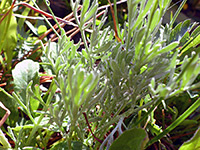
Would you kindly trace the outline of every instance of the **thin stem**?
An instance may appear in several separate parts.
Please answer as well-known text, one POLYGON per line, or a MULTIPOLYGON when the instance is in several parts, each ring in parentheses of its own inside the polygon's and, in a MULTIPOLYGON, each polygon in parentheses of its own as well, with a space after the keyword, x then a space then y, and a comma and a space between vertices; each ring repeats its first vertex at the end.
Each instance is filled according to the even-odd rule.
MULTIPOLYGON (((45 3, 48 9, 52 15, 54 20, 59 28, 61 32, 61 27, 59 23, 58 22, 58 21, 55 16, 51 8, 50 9, 50 5, 48 5, 46 0, 44 0, 45 3)), ((58 37, 60 37, 59 35, 58 37)))
POLYGON ((93 68, 92 64, 92 60, 89 48, 87 42, 85 35, 85 31, 81 29, 83 28, 79 27, 80 28, 81 36, 82 34, 82 39, 84 43, 85 49, 86 47, 86 51, 88 55, 89 59, 90 68, 93 68))
MULTIPOLYGON (((50 94, 49 95, 47 99, 46 103, 43 109, 43 110, 45 113, 48 109, 53 96, 54 96, 55 90, 56 92, 57 87, 54 80, 53 79, 50 87, 48 91, 46 92, 50 94)), ((31 141, 34 136, 34 135, 37 131, 40 126, 40 124, 43 118, 44 118, 44 114, 41 114, 37 122, 37 123, 38 124, 34 123, 34 126, 32 130, 26 143, 28 145, 29 145, 31 141)))
POLYGON ((86 113, 84 111, 83 114, 84 116, 89 129, 89 130, 94 138, 99 142, 102 143, 103 141, 97 138, 94 134, 91 129, 91 126, 89 124, 86 113))
POLYGON ((46 16, 52 18, 53 19, 55 18, 51 15, 41 10, 40 9, 34 1, 32 0, 33 4, 37 7, 37 9, 26 3, 22 3, 20 4, 30 8, 35 11, 40 12, 38 13, 42 14, 42 16, 47 23, 52 29, 58 37, 60 37, 56 30, 55 30, 51 24, 46 17, 46 16))
POLYGON ((0 92, 2 92, 10 98, 13 99, 13 96, 11 95, 2 88, 0 86, 0 92))
POLYGON ((26 112, 30 119, 33 123, 35 125, 36 124, 35 121, 30 112, 27 108, 22 102, 18 96, 15 92, 13 92, 13 96, 16 101, 17 99, 17 101, 23 108, 26 112))

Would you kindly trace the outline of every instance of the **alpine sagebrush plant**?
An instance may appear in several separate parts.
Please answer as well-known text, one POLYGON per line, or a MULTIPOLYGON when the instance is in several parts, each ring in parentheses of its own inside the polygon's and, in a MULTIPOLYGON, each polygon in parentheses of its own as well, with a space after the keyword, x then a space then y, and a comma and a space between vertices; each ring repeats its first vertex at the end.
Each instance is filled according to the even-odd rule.
MULTIPOLYGON (((175 96, 187 90, 188 92, 200 86, 200 83, 193 84, 194 80, 199 74, 200 69, 199 58, 199 33, 200 29, 196 23, 191 24, 188 20, 179 24, 174 27, 174 21, 177 16, 176 12, 170 24, 162 25, 162 19, 167 9, 170 4, 171 0, 127 0, 128 12, 128 19, 118 32, 121 43, 115 40, 114 33, 109 27, 104 29, 102 27, 106 20, 106 10, 100 22, 97 26, 96 17, 98 10, 98 3, 96 0, 92 2, 88 0, 83 1, 81 9, 80 16, 78 16, 78 9, 81 1, 71 1, 71 5, 76 21, 81 33, 84 47, 81 51, 77 51, 81 43, 75 44, 65 34, 63 28, 57 43, 49 41, 48 45, 45 48, 41 42, 45 54, 41 57, 42 61, 41 65, 48 74, 55 76, 46 92, 41 92, 38 84, 39 70, 38 63, 27 60, 17 65, 26 65, 24 72, 13 70, 15 89, 11 98, 15 99, 22 110, 27 114, 30 119, 29 121, 21 121, 17 127, 9 128, 9 134, 14 141, 17 148, 33 148, 37 146, 46 146, 48 140, 54 132, 61 132, 63 140, 55 144, 51 149, 59 149, 59 143, 65 143, 65 149, 72 149, 77 146, 81 149, 87 148, 96 149, 110 149, 121 148, 132 149, 136 147, 139 149, 144 149, 148 141, 148 137, 144 129, 136 129, 142 121, 147 122, 147 117, 153 114, 154 108, 171 97, 175 96), (124 124, 124 118, 129 117, 133 118, 130 124, 124 124), (139 141, 135 140, 134 135, 141 135, 139 141), (121 135, 118 139, 114 141, 115 133, 121 135), (99 64, 95 61, 100 58, 99 64), (111 133, 106 137, 104 136, 109 132, 111 133), (141 111, 146 111, 146 113, 141 114, 141 111), (121 143, 124 139, 127 143, 121 143), (39 106, 42 110, 38 111, 39 106)), ((158 133, 157 138, 150 141, 147 145, 149 145, 163 137, 199 106, 199 99, 190 108, 187 113, 177 119, 177 121, 165 131, 158 133)), ((178 13, 185 1, 183 1, 178 13)))

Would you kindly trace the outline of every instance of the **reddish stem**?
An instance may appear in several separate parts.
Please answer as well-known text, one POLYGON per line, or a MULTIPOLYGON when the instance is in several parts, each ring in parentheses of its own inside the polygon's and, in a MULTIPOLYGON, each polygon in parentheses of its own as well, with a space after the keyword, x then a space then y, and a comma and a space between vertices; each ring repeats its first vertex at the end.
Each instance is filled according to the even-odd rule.
MULTIPOLYGON (((22 3, 19 3, 13 6, 15 7, 21 5, 25 6, 43 15, 52 19, 54 19, 54 17, 50 14, 44 11, 40 10, 36 8, 31 5, 24 2, 20 2, 22 3)), ((69 25, 76 26, 77 28, 77 25, 71 22, 58 17, 55 17, 57 20, 61 22, 69 25)))
POLYGON ((112 15, 113 19, 114 27, 115 37, 119 43, 120 41, 121 43, 121 40, 118 35, 116 22, 116 18, 115 17, 113 8, 111 3, 110 0, 107 1, 109 2, 112 15))
POLYGON ((97 138, 93 133, 89 124, 86 113, 84 111, 83 114, 84 116, 89 129, 89 130, 94 138, 99 142, 102 143, 103 141, 97 138))

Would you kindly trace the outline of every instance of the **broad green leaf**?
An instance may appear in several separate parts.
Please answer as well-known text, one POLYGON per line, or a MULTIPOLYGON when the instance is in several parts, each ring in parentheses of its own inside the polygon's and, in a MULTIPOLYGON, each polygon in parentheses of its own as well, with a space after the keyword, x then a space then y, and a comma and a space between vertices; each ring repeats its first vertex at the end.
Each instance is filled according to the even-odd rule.
MULTIPOLYGON (((31 80, 32 82, 33 80, 33 86, 37 84, 39 84, 39 75, 38 77, 39 71, 39 63, 33 61, 29 59, 25 60, 21 61, 23 62, 18 63, 12 71, 13 79, 14 79, 15 91, 18 92, 24 101, 26 100, 26 91, 27 87, 31 80)), ((34 89, 33 90, 34 92, 34 89)))
POLYGON ((37 33, 38 31, 38 35, 41 35, 47 31, 47 27, 44 25, 40 25, 38 28, 37 33))
MULTIPOLYGON (((11 63, 13 56, 13 51, 16 46, 17 42, 17 24, 16 19, 13 15, 13 13, 11 10, 9 13, 3 20, 0 24, 1 33, 0 36, 0 53, 3 49, 5 53, 4 52, 5 56, 7 65, 7 69, 10 69, 11 65, 11 63)), ((0 13, 6 14, 7 11, 4 11, 4 9, 8 8, 10 6, 9 3, 6 3, 4 6, 2 13, 0 9, 0 13)), ((0 20, 2 17, 3 16, 0 16, 0 20)))
POLYGON ((25 89, 29 82, 34 79, 35 76, 38 75, 39 71, 39 63, 35 62, 31 60, 27 59, 28 60, 24 60, 16 65, 12 72, 13 77, 14 81, 15 87, 20 90, 21 89, 25 89))
POLYGON ((145 146, 149 139, 148 140, 148 136, 144 129, 138 128, 134 128, 126 131, 121 135, 114 141, 109 149, 110 150, 143 150, 145 146))
POLYGON ((188 141, 183 144, 179 149, 180 150, 199 150, 200 148, 200 129, 198 129, 195 133, 193 137, 188 141))

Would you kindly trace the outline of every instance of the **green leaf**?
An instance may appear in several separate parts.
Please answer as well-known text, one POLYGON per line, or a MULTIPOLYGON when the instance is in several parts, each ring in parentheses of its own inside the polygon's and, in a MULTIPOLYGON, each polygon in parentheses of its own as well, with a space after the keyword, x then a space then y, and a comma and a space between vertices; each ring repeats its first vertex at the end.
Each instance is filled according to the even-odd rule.
POLYGON ((5 149, 9 150, 11 147, 11 146, 8 141, 8 140, 5 136, 1 129, 0 130, 0 141, 1 145, 2 145, 4 146, 0 146, 1 149, 5 149))
POLYGON ((145 6, 146 7, 142 10, 143 11, 139 13, 139 16, 138 16, 136 21, 133 27, 131 27, 131 31, 135 30, 136 28, 143 20, 149 12, 149 11, 153 5, 155 1, 153 1, 153 2, 149 0, 145 6))
POLYGON ((105 52, 109 50, 112 45, 113 42, 112 41, 108 41, 107 43, 102 45, 99 49, 94 52, 95 53, 105 52))
POLYGON ((156 46, 158 47, 156 47, 152 50, 147 58, 147 61, 149 61, 156 57, 157 55, 168 52, 172 50, 178 46, 179 42, 176 41, 176 42, 171 43, 160 50, 157 49, 161 46, 159 44, 156 46))
POLYGON ((26 24, 34 34, 37 35, 37 29, 30 21, 26 20, 25 21, 26 24))
POLYGON ((19 131, 22 129, 31 129, 35 126, 32 124, 27 124, 29 125, 17 126, 13 128, 12 129, 12 130, 20 132, 19 131))
POLYGON ((82 83, 80 87, 80 88, 85 89, 90 83, 91 85, 91 82, 93 78, 93 74, 89 74, 87 77, 82 83))
POLYGON ((70 90, 73 91, 73 81, 72 76, 74 72, 73 69, 74 71, 74 67, 72 66, 68 72, 68 76, 69 86, 70 90))
POLYGON ((34 79, 34 78, 39 72, 39 63, 35 62, 31 60, 28 59, 23 61, 19 63, 18 63, 12 71, 13 79, 14 79, 14 83, 16 87, 16 88, 21 89, 25 89, 29 82, 34 79))
POLYGON ((199 150, 200 148, 200 127, 195 133, 194 135, 189 141, 185 142, 184 143, 179 149, 180 150, 199 150))
POLYGON ((91 8, 89 10, 86 14, 85 16, 86 16, 84 19, 84 23, 88 21, 88 20, 92 18, 93 14, 94 16, 96 12, 98 7, 98 4, 95 5, 91 8))
POLYGON ((38 28, 38 32, 37 30, 39 36, 40 35, 41 35, 47 31, 47 27, 44 25, 40 25, 38 28))
MULTIPOLYGON (((0 53, 3 49, 5 53, 6 62, 7 64, 7 69, 10 69, 11 65, 11 63, 13 56, 13 51, 16 46, 17 42, 17 24, 16 19, 13 15, 13 13, 11 10, 9 13, 3 20, 0 24, 1 33, 0 36, 0 53)), ((9 7, 10 6, 9 3, 6 3, 3 9, 5 9, 9 7)), ((0 10, 0 13, 2 13, 6 14, 7 13, 0 10)), ((1 16, 0 19, 2 18, 1 16)))
POLYGON ((143 37, 144 39, 144 35, 146 31, 146 26, 145 26, 141 28, 140 28, 137 33, 136 37, 135 41, 136 39, 136 44, 140 43, 142 39, 143 37))
POLYGON ((86 51, 84 50, 86 49, 82 49, 82 54, 88 61, 89 59, 89 57, 86 51))
POLYGON ((191 35, 191 37, 198 35, 200 32, 200 26, 196 27, 198 28, 195 28, 191 35))
POLYGON ((24 146, 22 150, 42 150, 42 149, 31 146, 25 146, 25 148, 24 146))
POLYGON ((81 13, 81 17, 85 17, 84 16, 88 9, 89 8, 90 0, 84 0, 82 9, 81 13))
POLYGON ((111 62, 111 66, 112 70, 118 74, 119 75, 121 75, 121 69, 120 69, 118 64, 117 61, 113 60, 111 62))
MULTIPOLYGON (((68 144, 66 140, 64 141, 59 141, 54 144, 53 145, 50 150, 68 150, 69 148, 68 149, 68 144)), ((72 145, 72 150, 84 150, 82 149, 86 150, 89 150, 89 148, 87 147, 82 143, 78 141, 73 141, 71 147, 72 145)))
POLYGON ((143 150, 145 146, 149 139, 148 140, 148 136, 144 129, 138 128, 134 128, 126 131, 115 140, 112 144, 109 150, 143 150))
POLYGON ((162 49, 158 52, 159 54, 164 53, 165 53, 172 50, 178 46, 179 42, 174 42, 172 43, 171 43, 167 46, 162 49))
MULTIPOLYGON (((15 91, 19 93, 23 100, 25 101, 26 97, 26 89, 29 83, 33 80, 33 82, 32 87, 39 83, 39 75, 38 77, 39 71, 39 63, 33 61, 29 59, 23 61, 19 63, 18 63, 12 71, 13 79, 14 79, 15 91)), ((34 89, 33 90, 34 92, 34 89)))
MULTIPOLYGON (((26 19, 27 18, 19 18, 18 25, 21 30, 22 26, 23 28, 24 22, 26 19)), ((21 15, 25 16, 29 16, 28 15, 31 9, 27 7, 26 7, 22 13, 21 15)), ((31 1, 30 0, 29 5, 33 6, 33 2, 31 1)))
POLYGON ((195 47, 200 43, 200 35, 197 36, 193 38, 192 36, 191 38, 188 42, 188 43, 185 44, 181 50, 181 54, 185 52, 190 49, 190 48, 195 47), (185 45, 186 45, 186 46, 185 47, 185 45))
POLYGON ((159 16, 160 18, 160 9, 157 9, 155 13, 154 14, 151 24, 149 30, 152 31, 153 31, 156 26, 160 24, 158 24, 160 20, 159 16))

